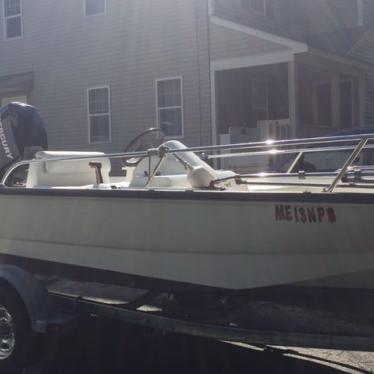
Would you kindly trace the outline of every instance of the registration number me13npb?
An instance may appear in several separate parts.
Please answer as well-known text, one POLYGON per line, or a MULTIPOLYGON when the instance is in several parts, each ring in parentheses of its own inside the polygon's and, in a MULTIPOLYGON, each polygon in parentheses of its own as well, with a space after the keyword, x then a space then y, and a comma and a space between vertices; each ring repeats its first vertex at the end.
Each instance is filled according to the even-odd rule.
POLYGON ((337 221, 337 217, 334 208, 328 207, 306 207, 286 205, 275 205, 275 217, 276 221, 281 222, 293 222, 305 224, 313 224, 324 223, 324 222, 333 224, 337 221))

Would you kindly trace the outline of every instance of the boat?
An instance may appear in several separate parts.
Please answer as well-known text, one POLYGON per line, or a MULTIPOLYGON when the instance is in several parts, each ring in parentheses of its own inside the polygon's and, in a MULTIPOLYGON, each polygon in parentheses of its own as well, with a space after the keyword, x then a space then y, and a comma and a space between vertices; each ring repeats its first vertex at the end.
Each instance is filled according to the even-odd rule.
MULTIPOLYGON (((48 151, 43 123, 34 107, 13 103, 1 109, 0 165, 3 177, 0 192, 0 207, 3 217, 0 227, 0 263, 19 266, 35 274, 49 274, 87 281, 163 291, 173 293, 212 291, 224 294, 233 294, 279 287, 321 287, 334 289, 374 290, 374 172, 369 166, 359 167, 354 164, 362 151, 372 148, 373 134, 260 142, 236 145, 188 147, 175 140, 165 141, 144 150, 136 146, 119 153, 48 151), (346 148, 352 150, 340 169, 333 172, 316 172, 240 174, 230 170, 220 170, 218 165, 221 158, 266 154, 283 154, 299 152, 313 144, 313 151, 346 148), (27 139, 20 143, 20 134, 13 130, 27 128, 32 137, 21 134, 27 139), (124 165, 114 178, 111 170, 120 160, 124 165), (32 159, 21 155, 30 154, 30 148, 35 150, 32 159), (9 153, 19 155, 10 161, 9 153)), ((142 134, 137 140, 159 131, 153 129, 142 134)))

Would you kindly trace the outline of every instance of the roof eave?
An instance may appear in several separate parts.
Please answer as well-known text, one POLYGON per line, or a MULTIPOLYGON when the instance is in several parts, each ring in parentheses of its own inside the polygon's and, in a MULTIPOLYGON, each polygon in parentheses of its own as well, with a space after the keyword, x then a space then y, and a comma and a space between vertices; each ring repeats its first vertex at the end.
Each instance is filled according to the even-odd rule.
POLYGON ((216 25, 235 31, 260 38, 276 44, 278 44, 290 49, 295 53, 304 53, 308 52, 308 45, 304 43, 288 38, 274 34, 261 30, 251 27, 234 22, 215 16, 210 16, 210 22, 216 25))

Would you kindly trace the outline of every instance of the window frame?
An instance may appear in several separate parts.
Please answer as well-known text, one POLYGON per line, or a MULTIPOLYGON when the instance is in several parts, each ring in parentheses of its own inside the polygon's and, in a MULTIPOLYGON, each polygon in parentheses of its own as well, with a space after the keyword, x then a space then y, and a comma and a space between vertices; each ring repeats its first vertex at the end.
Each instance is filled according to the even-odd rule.
POLYGON ((274 19, 275 17, 275 10, 274 8, 271 16, 270 17, 269 10, 269 0, 261 0, 263 4, 263 10, 256 9, 253 4, 253 1, 255 0, 249 0, 250 9, 255 12, 264 16, 270 19, 274 19))
POLYGON ((2 1, 3 5, 2 7, 3 13, 3 18, 4 22, 3 31, 3 35, 5 40, 11 40, 22 39, 23 37, 24 32, 23 27, 23 0, 19 0, 20 4, 20 13, 15 15, 7 16, 6 15, 5 4, 5 0, 2 1), (20 19, 20 35, 12 37, 8 37, 7 34, 7 22, 8 20, 13 18, 17 18, 18 16, 20 19))
POLYGON ((165 139, 180 139, 184 138, 185 134, 184 123, 184 85, 183 76, 176 76, 172 77, 160 78, 155 80, 155 96, 156 116, 156 120, 157 128, 162 129, 160 125, 160 117, 159 115, 160 109, 166 110, 169 109, 181 109, 181 135, 169 136, 165 133, 165 139), (174 80, 180 80, 180 86, 181 102, 180 106, 176 106, 160 107, 158 105, 158 86, 159 82, 171 81, 174 80))
POLYGON ((112 112, 111 105, 111 94, 110 85, 105 85, 101 86, 98 86, 90 87, 86 89, 87 110, 87 114, 88 136, 88 144, 108 144, 112 143, 112 129, 111 110, 112 112), (107 89, 108 91, 108 113, 98 113, 92 114, 90 113, 89 100, 89 95, 90 91, 97 90, 99 89, 107 89), (91 123, 90 121, 91 117, 97 117, 102 115, 108 115, 109 120, 108 125, 109 134, 108 136, 108 140, 104 141, 91 141, 91 123))
POLYGON ((89 18, 98 16, 102 16, 107 14, 107 0, 103 0, 104 2, 104 12, 100 13, 91 14, 87 14, 87 0, 83 0, 83 13, 85 18, 89 18))

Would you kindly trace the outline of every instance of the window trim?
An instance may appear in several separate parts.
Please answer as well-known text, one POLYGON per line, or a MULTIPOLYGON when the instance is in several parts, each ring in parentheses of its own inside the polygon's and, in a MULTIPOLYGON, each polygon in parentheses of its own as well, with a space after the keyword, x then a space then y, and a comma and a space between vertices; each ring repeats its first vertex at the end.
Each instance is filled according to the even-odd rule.
MULTIPOLYGON (((253 0, 250 0, 250 6, 251 10, 256 12, 256 13, 260 14, 265 17, 270 19, 274 19, 274 15, 272 16, 269 15, 269 11, 268 9, 269 5, 269 0, 262 0, 263 4, 263 11, 261 11, 257 9, 253 6, 253 0)), ((274 14, 274 11, 273 12, 274 14)))
POLYGON ((93 17, 102 16, 107 14, 107 0, 103 0, 104 2, 104 12, 102 13, 91 14, 87 14, 86 9, 87 11, 87 5, 86 7, 87 1, 88 0, 83 0, 83 13, 85 18, 89 18, 93 17))
POLYGON ((159 118, 159 110, 162 109, 181 109, 181 134, 179 135, 171 136, 167 136, 165 133, 165 139, 181 139, 185 137, 184 122, 184 83, 183 76, 177 76, 173 77, 169 77, 161 78, 155 80, 155 96, 156 118, 156 124, 157 128, 161 129, 159 118), (181 86, 181 106, 159 107, 158 104, 158 83, 160 82, 173 80, 177 80, 177 78, 180 82, 181 86))
POLYGON ((8 16, 5 15, 5 2, 4 0, 2 1, 3 5, 2 7, 3 13, 3 18, 4 22, 3 31, 3 35, 5 40, 13 40, 22 39, 23 37, 24 32, 23 27, 23 0, 19 0, 20 2, 20 13, 16 15, 8 16), (7 20, 17 17, 20 17, 20 21, 21 33, 19 36, 11 37, 7 37, 7 20))
POLYGON ((112 129, 111 110, 112 112, 111 103, 111 94, 110 85, 101 85, 103 86, 98 86, 90 87, 86 89, 87 113, 88 138, 88 144, 108 144, 112 143, 112 129), (89 101, 89 92, 92 90, 96 90, 99 89, 108 89, 108 106, 109 110, 107 114, 108 114, 109 120, 108 127, 109 125, 109 133, 108 140, 106 141, 91 141, 91 127, 90 118, 102 115, 107 113, 102 113, 90 114, 89 101))

